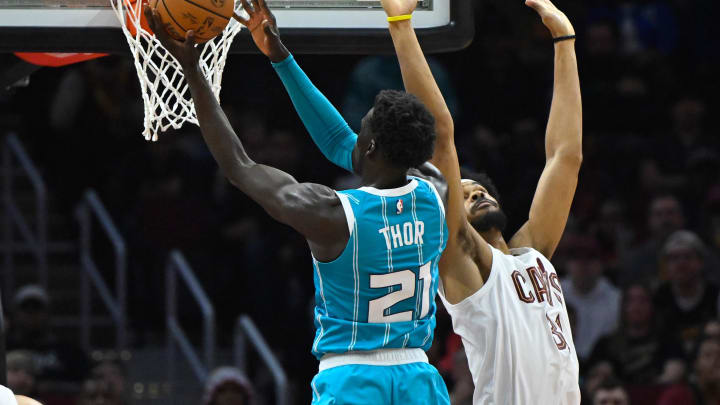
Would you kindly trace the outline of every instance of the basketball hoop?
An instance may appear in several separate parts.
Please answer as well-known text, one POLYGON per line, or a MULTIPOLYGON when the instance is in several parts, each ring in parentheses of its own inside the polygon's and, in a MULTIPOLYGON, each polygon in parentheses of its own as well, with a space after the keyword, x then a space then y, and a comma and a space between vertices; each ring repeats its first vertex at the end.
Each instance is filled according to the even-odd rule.
MULTIPOLYGON (((133 56, 141 88, 144 106, 144 125, 143 136, 148 140, 156 141, 159 133, 171 127, 177 129, 187 122, 198 124, 194 105, 180 65, 176 59, 166 50, 144 24, 143 11, 144 1, 124 0, 110 0, 112 7, 116 14, 133 56)), ((218 36, 204 43, 200 59, 201 72, 208 80, 215 97, 219 100, 222 75, 233 38, 240 30, 242 25, 232 18, 224 31, 218 36)), ((242 13, 241 7, 236 12, 242 13)))

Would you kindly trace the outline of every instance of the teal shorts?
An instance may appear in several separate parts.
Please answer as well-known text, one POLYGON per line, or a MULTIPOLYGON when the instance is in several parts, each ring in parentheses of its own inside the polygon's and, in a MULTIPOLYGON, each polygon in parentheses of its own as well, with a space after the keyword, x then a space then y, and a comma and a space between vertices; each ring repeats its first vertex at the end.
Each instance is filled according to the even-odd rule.
POLYGON ((415 363, 389 366, 369 365, 345 365, 323 370, 315 376, 311 383, 313 394, 312 405, 417 405, 450 405, 447 388, 442 378, 436 369, 427 363, 419 362, 415 363))

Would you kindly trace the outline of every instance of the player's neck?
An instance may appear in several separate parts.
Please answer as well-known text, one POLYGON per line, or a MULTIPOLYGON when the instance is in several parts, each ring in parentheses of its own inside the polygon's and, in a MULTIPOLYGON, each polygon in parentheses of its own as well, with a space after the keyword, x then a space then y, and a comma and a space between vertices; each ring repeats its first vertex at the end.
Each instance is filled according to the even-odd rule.
POLYGON ((407 176, 407 170, 377 166, 376 168, 368 168, 361 174, 361 185, 365 187, 372 187, 378 189, 390 189, 402 187, 408 183, 407 176))
POLYGON ((487 231, 480 233, 483 238, 489 244, 495 248, 501 251, 505 254, 509 254, 510 252, 506 242, 504 239, 501 231, 494 228, 487 231))

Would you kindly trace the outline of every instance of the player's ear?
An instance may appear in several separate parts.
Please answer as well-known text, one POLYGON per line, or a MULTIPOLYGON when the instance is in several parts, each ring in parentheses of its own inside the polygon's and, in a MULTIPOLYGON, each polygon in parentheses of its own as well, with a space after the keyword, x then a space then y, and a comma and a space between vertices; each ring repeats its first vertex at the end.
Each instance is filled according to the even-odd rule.
POLYGON ((368 144, 368 146, 365 154, 368 156, 372 155, 375 151, 376 149, 376 143, 375 139, 371 139, 368 144))

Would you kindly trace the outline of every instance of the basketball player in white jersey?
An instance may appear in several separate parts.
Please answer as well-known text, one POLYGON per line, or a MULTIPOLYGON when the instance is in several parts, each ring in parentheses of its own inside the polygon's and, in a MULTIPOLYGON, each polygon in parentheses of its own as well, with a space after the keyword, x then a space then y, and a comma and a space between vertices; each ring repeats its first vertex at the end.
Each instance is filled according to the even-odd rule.
MULTIPOLYGON (((579 369, 565 303, 557 273, 549 261, 564 231, 577 183, 582 157, 581 100, 574 44, 574 29, 568 18, 548 0, 527 0, 526 4, 537 12, 552 35, 555 45, 555 78, 553 99, 546 134, 546 164, 539 181, 527 221, 507 243, 502 234, 506 221, 493 186, 486 175, 462 181, 452 131, 439 131, 432 163, 438 167, 448 182, 448 244, 440 263, 441 297, 452 318, 455 332, 462 337, 475 385, 473 404, 564 405, 581 403, 578 379, 579 369)), ((436 114, 439 109, 431 106, 445 104, 419 47, 398 32, 397 27, 391 27, 406 90, 418 96, 436 114)), ((436 126, 447 121, 448 114, 436 115, 436 126)))
POLYGON ((10 390, 6 387, 2 385, 0 385, 0 405, 16 405, 17 403, 16 399, 11 390, 10 390))
POLYGON ((24 396, 18 395, 14 395, 12 391, 6 387, 0 384, 0 405, 43 405, 31 398, 24 396))

